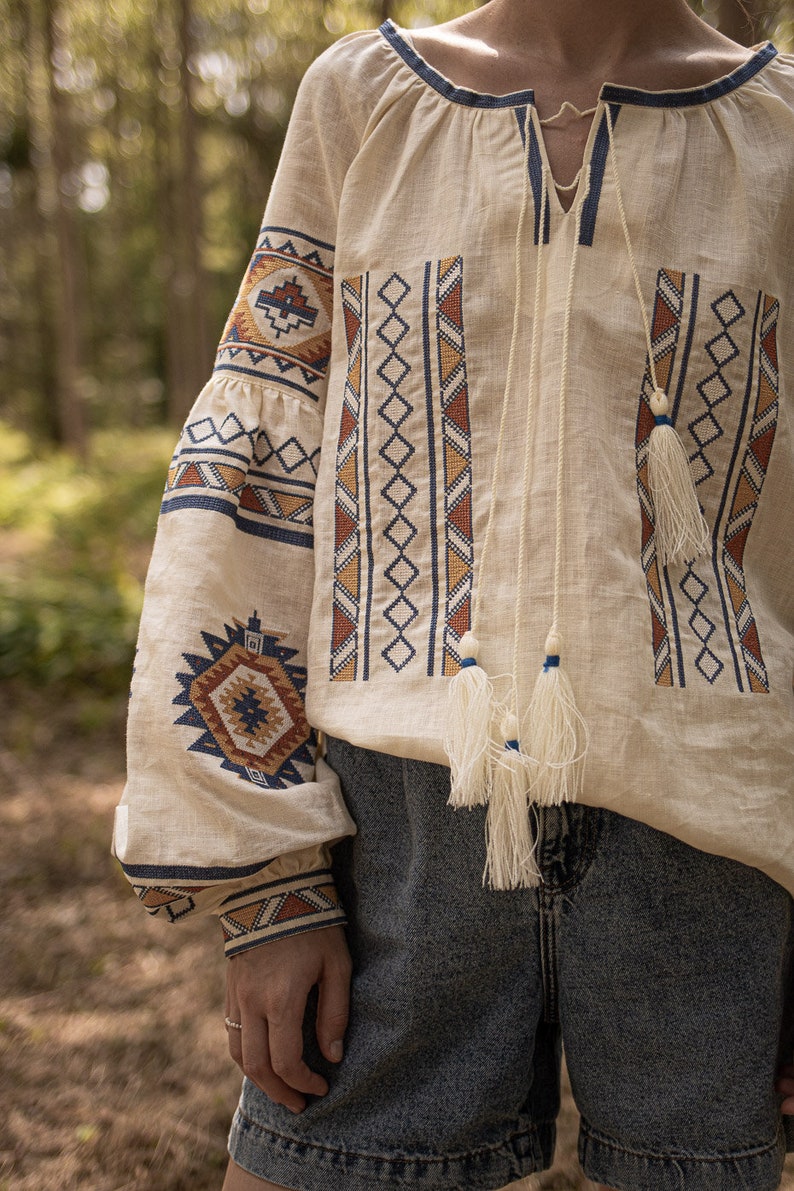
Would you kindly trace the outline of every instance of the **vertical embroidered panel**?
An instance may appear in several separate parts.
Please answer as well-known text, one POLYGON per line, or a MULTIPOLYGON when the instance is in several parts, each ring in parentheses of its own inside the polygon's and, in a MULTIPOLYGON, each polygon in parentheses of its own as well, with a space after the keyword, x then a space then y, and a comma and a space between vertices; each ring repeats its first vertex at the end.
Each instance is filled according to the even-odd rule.
POLYGON ((343 317, 347 348, 348 365, 337 444, 334 522, 334 573, 332 639, 330 665, 331 681, 354 681, 358 675, 360 603, 362 578, 360 492, 358 453, 362 396, 366 378, 364 363, 364 347, 363 276, 344 279, 341 286, 343 317))
MULTIPOLYGON (((649 403, 653 388, 649 366, 647 362, 640 395, 635 444, 636 454, 637 486, 641 517, 641 560, 645 576, 650 609, 655 681, 657 685, 670 687, 675 684, 670 642, 660 568, 655 541, 655 518, 648 478, 648 445, 655 422, 649 403)), ((660 270, 658 274, 651 332, 653 356, 658 383, 666 391, 669 383, 681 325, 684 297, 684 274, 671 270, 660 270)))
MULTIPOLYGON (((704 406, 688 423, 688 428, 697 448, 689 458, 696 488, 708 482, 715 473, 710 450, 724 437, 725 431, 719 407, 734 395, 728 366, 741 355, 736 335, 731 329, 745 317, 747 311, 736 294, 730 289, 722 293, 709 305, 719 330, 706 341, 705 350, 713 367, 695 386, 704 406)), ((700 647, 695 659, 695 669, 711 686, 718 681, 726 666, 718 651, 717 625, 709 609, 713 570, 706 563, 693 561, 688 564, 678 588, 692 607, 687 621, 700 647)))
POLYGON ((463 261, 461 256, 438 261, 436 303, 437 317, 438 368, 441 399, 441 428, 443 460, 445 528, 445 613, 442 668, 443 675, 454 675, 460 668, 460 639, 470 627, 473 563, 471 434, 463 314, 463 261))
POLYGON ((766 476, 777 427, 779 384, 777 345, 778 301, 764 294, 759 351, 758 383, 755 406, 743 461, 735 487, 725 533, 722 558, 731 606, 734 614, 750 690, 754 693, 769 693, 769 684, 756 623, 747 593, 744 568, 744 553, 766 476))
POLYGON ((377 337, 387 350, 377 369, 377 375, 384 384, 387 395, 378 410, 379 419, 387 426, 387 435, 378 453, 390 476, 379 492, 392 510, 383 534, 391 549, 391 557, 384 571, 385 577, 395 590, 394 598, 384 607, 384 617, 395 632, 380 654, 392 669, 399 672, 414 659, 417 651, 407 631, 420 613, 410 594, 410 589, 420 572, 410 556, 410 547, 417 535, 417 527, 409 514, 417 489, 403 469, 415 452, 415 447, 403 431, 405 422, 413 412, 413 407, 404 394, 402 387, 412 368, 400 352, 400 344, 409 332, 409 324, 398 310, 412 288, 398 273, 394 273, 377 289, 377 296, 386 309, 377 327, 377 337))

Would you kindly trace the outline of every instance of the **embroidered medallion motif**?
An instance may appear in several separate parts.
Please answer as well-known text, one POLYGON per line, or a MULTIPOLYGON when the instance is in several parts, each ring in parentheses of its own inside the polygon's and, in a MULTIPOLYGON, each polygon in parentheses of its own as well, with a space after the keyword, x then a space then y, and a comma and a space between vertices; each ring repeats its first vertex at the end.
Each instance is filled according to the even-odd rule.
POLYGON ((292 664, 297 651, 280 645, 280 635, 265 633, 255 612, 246 625, 235 620, 233 626, 225 625, 226 638, 202 632, 207 654, 183 654, 190 670, 176 675, 183 689, 173 700, 175 705, 187 707, 174 724, 195 728, 201 735, 188 749, 221 759, 221 768, 237 773, 243 779, 265 788, 283 788, 312 779, 316 739, 305 718, 304 701, 306 669, 292 664))
POLYGON ((333 246, 286 228, 263 227, 245 279, 224 331, 216 361, 215 371, 250 375, 294 389, 318 401, 330 359, 333 300, 333 246))

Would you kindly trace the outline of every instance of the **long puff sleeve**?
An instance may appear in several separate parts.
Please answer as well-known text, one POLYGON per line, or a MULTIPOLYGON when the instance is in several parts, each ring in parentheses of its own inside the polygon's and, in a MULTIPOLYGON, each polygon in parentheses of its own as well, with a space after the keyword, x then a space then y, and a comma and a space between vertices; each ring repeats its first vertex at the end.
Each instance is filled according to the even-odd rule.
POLYGON ((228 955, 285 935, 343 922, 329 866, 329 844, 356 831, 343 803, 337 779, 318 754, 318 741, 305 716, 306 654, 313 581, 313 503, 331 348, 336 220, 344 175, 357 148, 356 119, 346 119, 342 81, 333 49, 310 68, 299 92, 260 235, 219 346, 214 373, 188 416, 169 471, 146 589, 132 687, 128 731, 128 781, 116 815, 113 851, 146 909, 171 921, 210 911, 221 918, 228 955))

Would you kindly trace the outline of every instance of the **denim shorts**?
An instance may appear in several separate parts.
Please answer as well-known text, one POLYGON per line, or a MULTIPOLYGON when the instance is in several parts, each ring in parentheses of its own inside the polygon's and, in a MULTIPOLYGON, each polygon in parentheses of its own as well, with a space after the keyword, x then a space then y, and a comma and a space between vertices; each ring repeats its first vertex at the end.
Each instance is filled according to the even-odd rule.
POLYGON ((588 1178, 627 1191, 773 1191, 779 1184, 787 1141, 772 1081, 782 1054, 791 1057, 794 1037, 791 1009, 794 941, 792 897, 756 869, 694 849, 662 833, 609 811, 578 805, 540 810, 537 823, 541 889, 495 892, 482 888, 484 811, 448 809, 449 771, 443 767, 384 755, 330 740, 329 755, 360 833, 334 849, 337 880, 350 917, 349 940, 355 968, 345 1059, 335 1068, 320 1056, 307 1012, 306 1058, 329 1082, 331 1091, 295 1116, 246 1081, 230 1135, 230 1154, 250 1173, 296 1191, 371 1191, 376 1188, 418 1188, 434 1191, 497 1188, 552 1165, 560 1094, 560 1057, 563 1044, 580 1121, 580 1160, 588 1178))

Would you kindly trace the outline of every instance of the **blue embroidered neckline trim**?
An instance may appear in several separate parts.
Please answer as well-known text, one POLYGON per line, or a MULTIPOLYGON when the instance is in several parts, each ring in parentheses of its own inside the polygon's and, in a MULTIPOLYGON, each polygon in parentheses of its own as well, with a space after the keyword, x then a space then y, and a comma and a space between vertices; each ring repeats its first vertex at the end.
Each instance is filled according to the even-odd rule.
POLYGON ((534 91, 528 90, 497 96, 478 93, 465 88, 457 87, 431 66, 405 41, 392 21, 387 19, 380 27, 379 31, 410 68, 429 85, 446 99, 464 106, 489 109, 508 108, 523 105, 534 105, 534 91))
POLYGON ((756 51, 748 61, 729 74, 701 87, 657 92, 606 84, 602 88, 600 98, 608 102, 631 104, 646 107, 675 108, 705 104, 729 94, 751 79, 779 53, 770 41, 756 51))
MULTIPOLYGON (((732 72, 704 86, 689 89, 662 91, 650 91, 604 83, 599 96, 600 101, 654 108, 679 108, 705 104, 729 94, 751 79, 779 53, 770 41, 762 46, 741 66, 732 72)), ((530 89, 503 95, 482 94, 455 85, 426 62, 403 37, 390 18, 380 26, 379 32, 415 74, 446 99, 464 106, 489 109, 509 108, 534 104, 534 91, 530 89)))

